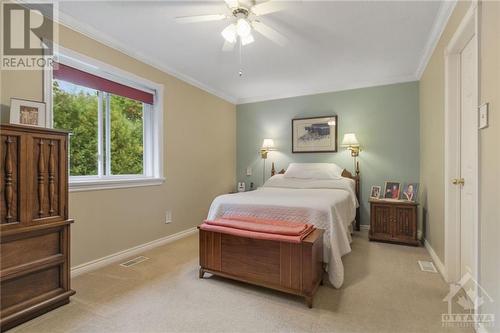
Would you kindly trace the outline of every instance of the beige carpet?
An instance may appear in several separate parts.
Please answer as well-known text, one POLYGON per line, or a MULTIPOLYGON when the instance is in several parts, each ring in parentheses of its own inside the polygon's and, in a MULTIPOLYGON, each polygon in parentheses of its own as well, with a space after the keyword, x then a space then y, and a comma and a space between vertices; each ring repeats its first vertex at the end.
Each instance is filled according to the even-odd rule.
POLYGON ((344 264, 346 269, 344 286, 337 291, 328 284, 319 288, 313 309, 308 309, 300 298, 215 277, 198 279, 197 259, 198 255, 197 236, 192 236, 144 253, 150 260, 129 268, 113 265, 78 277, 73 280, 73 287, 77 292, 71 303, 14 329, 10 332, 226 332, 447 332, 471 332, 465 329, 441 328, 441 314, 448 309, 442 301, 449 289, 438 274, 420 272, 416 260, 429 258, 426 249, 403 246, 368 242, 366 231, 354 236, 352 253, 344 257, 344 264))

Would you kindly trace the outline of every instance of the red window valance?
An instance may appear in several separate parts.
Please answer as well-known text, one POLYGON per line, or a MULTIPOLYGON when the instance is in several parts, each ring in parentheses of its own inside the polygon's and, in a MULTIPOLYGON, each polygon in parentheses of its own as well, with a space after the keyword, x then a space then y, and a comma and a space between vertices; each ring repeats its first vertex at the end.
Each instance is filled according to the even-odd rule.
POLYGON ((109 80, 86 72, 60 63, 57 63, 53 72, 53 77, 56 79, 62 80, 94 89, 140 101, 149 104, 153 104, 154 100, 154 95, 150 93, 109 80))

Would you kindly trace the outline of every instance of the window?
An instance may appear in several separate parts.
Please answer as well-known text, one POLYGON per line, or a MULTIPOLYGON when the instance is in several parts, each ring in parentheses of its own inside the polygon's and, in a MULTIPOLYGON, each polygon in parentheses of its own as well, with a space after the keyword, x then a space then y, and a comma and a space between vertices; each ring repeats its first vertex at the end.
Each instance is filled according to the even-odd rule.
POLYGON ((96 90, 76 85, 65 81, 53 80, 53 128, 71 130, 69 149, 70 151, 70 176, 96 176, 99 174, 98 169, 99 164, 98 159, 98 126, 99 92, 96 90))
POLYGON ((61 56, 59 65, 51 73, 50 80, 46 80, 46 87, 50 87, 51 114, 53 127, 71 131, 69 142, 69 157, 70 189, 75 190, 139 186, 160 184, 163 180, 161 169, 161 133, 162 111, 155 99, 158 100, 158 87, 147 87, 131 80, 123 75, 110 74, 109 70, 102 70, 103 65, 88 65, 81 61, 75 62, 72 58, 61 56))

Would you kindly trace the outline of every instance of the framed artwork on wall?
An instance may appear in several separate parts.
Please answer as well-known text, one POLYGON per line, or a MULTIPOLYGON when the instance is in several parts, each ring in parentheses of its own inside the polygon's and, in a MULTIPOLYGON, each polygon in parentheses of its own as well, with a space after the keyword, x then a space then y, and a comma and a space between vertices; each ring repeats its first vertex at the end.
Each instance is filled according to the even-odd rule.
POLYGON ((34 101, 15 98, 11 98, 10 117, 10 124, 16 124, 29 126, 46 127, 46 107, 45 103, 41 102, 34 101))
POLYGON ((292 153, 308 153, 331 152, 337 152, 337 129, 338 125, 337 116, 321 116, 323 117, 304 118, 292 119, 292 153))

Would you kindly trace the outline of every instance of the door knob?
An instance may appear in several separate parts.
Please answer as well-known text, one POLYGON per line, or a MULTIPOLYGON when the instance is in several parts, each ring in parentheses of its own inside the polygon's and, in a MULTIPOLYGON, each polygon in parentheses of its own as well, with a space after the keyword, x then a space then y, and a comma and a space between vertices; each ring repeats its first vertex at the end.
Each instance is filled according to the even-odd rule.
POLYGON ((456 179, 452 179, 452 184, 457 185, 464 185, 465 181, 464 182, 464 178, 454 178, 456 179))

